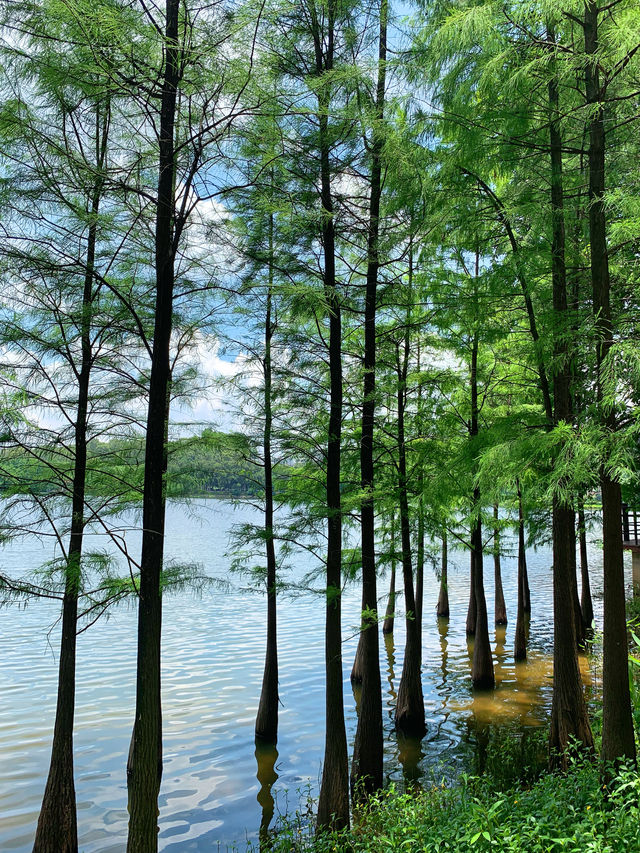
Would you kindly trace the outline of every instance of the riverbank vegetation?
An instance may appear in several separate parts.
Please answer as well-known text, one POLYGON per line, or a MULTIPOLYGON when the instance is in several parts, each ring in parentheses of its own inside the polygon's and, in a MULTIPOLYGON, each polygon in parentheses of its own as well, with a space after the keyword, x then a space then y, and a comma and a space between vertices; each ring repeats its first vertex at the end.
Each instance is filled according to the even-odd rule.
POLYGON ((622 770, 615 775, 612 786, 603 785, 598 769, 591 763, 572 762, 569 774, 546 774, 531 784, 499 788, 488 778, 467 776, 454 788, 433 785, 417 791, 401 793, 392 787, 370 799, 366 807, 359 812, 351 833, 319 835, 309 831, 305 821, 285 823, 268 848, 275 853, 329 853, 335 851, 354 853, 392 853, 401 850, 417 853, 469 853, 496 849, 508 853, 583 853, 614 853, 637 850, 640 791, 640 779, 634 770, 622 770))
MULTIPOLYGON (((265 667, 255 737, 274 745, 278 738, 278 596, 286 553, 299 548, 321 576, 326 614, 326 745, 317 816, 319 829, 347 829, 353 805, 379 791, 384 775, 379 631, 385 606, 389 632, 396 611, 404 616, 406 640, 393 724, 401 736, 421 739, 427 729, 421 670, 425 569, 431 556, 442 586, 440 615, 447 615, 447 553, 453 540, 469 552, 470 683, 475 691, 493 691, 496 673, 488 626, 515 619, 514 660, 527 661, 531 598, 526 548, 546 540, 552 547, 554 674, 548 757, 551 770, 568 770, 571 751, 593 756, 594 740, 577 657, 595 630, 585 531, 591 522, 601 526, 604 575, 601 761, 635 763, 636 745, 628 669, 623 547, 638 547, 624 536, 622 499, 638 496, 640 410, 638 160, 640 80, 639 14, 634 0, 496 3, 491 0, 403 4, 382 0, 266 0, 262 3, 122 0, 17 0, 2 10, 0 54, 0 277, 0 417, 3 538, 51 535, 58 549, 51 584, 32 591, 61 600, 60 678, 51 765, 35 839, 35 853, 75 853, 78 847, 73 762, 76 642, 80 591, 101 562, 87 551, 86 532, 100 528, 139 602, 136 708, 126 769, 130 820, 127 853, 155 853, 162 768, 162 600, 167 496, 228 488, 262 506, 262 523, 242 531, 267 599, 265 667), (350 675, 360 692, 355 743, 346 744, 341 599, 344 584, 355 575, 362 586, 360 641, 350 675), (235 357, 215 400, 234 424, 229 438, 193 418, 202 439, 188 438, 175 410, 211 400, 211 383, 201 366, 224 350, 235 357), (518 540, 516 612, 505 612, 500 549, 511 531, 518 540), (112 520, 132 506, 140 513, 141 554, 126 551, 112 520), (492 556, 497 601, 486 601, 485 561, 492 556), (385 568, 392 568, 388 598, 378 585, 385 568)), ((28 586, 3 578, 5 597, 28 586)))

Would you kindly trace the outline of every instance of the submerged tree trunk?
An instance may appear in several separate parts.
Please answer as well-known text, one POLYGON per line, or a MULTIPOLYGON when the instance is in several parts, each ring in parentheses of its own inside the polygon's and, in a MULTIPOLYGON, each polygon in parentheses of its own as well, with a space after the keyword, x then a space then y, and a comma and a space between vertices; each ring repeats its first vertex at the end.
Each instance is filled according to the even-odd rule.
POLYGON ((488 620, 483 577, 483 554, 481 521, 479 516, 480 508, 480 493, 478 487, 474 491, 474 503, 478 516, 473 525, 471 537, 476 596, 476 626, 472 665, 472 681, 475 689, 492 689, 495 684, 492 655, 488 629, 488 620))
MULTIPOLYGON (((470 585, 469 602, 466 620, 466 633, 468 638, 475 636, 476 631, 477 617, 476 587, 475 574, 475 568, 476 562, 473 549, 473 542, 470 551, 470 585)), ((473 528, 471 531, 471 537, 473 540, 473 528)))
POLYGON ((586 637, 586 631, 578 593, 577 576, 576 545, 575 516, 575 512, 572 521, 572 533, 570 550, 571 556, 571 571, 572 595, 574 611, 574 624, 576 635, 576 645, 579 652, 584 648, 586 637))
MULTIPOLYGON (((614 480, 607 466, 603 464, 600 472, 603 524, 604 624, 603 637, 603 706, 602 761, 610 762, 626 758, 635 761, 636 753, 628 677, 625 599, 621 519, 621 491, 619 482, 614 480)), ((599 46, 599 14, 608 14, 593 0, 587 0, 585 5, 584 36, 587 59, 585 66, 586 97, 589 107, 589 228, 593 306, 597 334, 598 398, 602 402, 601 368, 612 346, 614 332, 610 300, 610 284, 604 199, 605 189, 605 152, 604 93, 601 87, 599 65, 596 58, 599 46)), ((602 424, 608 432, 613 433, 617 427, 615 410, 611 408, 601 414, 602 424)))
MULTIPOLYGON (((550 742, 550 766, 566 769, 568 761, 567 749, 572 738, 586 751, 593 750, 593 741, 578 663, 576 640, 576 615, 573 591, 575 584, 575 537, 573 509, 555 494, 552 507, 554 615, 554 681, 551 716, 550 742)), ((552 278, 554 319, 554 424, 571 421, 569 353, 565 334, 568 315, 566 280, 564 212, 562 168, 562 143, 558 123, 560 111, 557 79, 554 74, 548 84, 550 122, 552 234, 552 278)), ((552 45, 555 41, 555 33, 549 28, 548 39, 552 45)))
MULTIPOLYGON (((389 594, 383 627, 383 635, 393 634, 396 602, 396 569, 394 516, 392 513, 391 522, 391 570, 389 594)), ((353 679, 353 671, 352 673, 352 681, 353 679)))
POLYGON ((499 509, 497 504, 493 507, 494 523, 494 563, 495 607, 495 625, 507 625, 507 614, 502 582, 501 571, 500 539, 499 520, 499 509))
MULTIPOLYGON (((418 632, 420 639, 420 651, 422 659, 422 626, 424 591, 425 534, 424 499, 424 469, 420 462, 417 478, 418 504, 416 558, 416 581, 415 598, 416 618, 418 625, 418 632)), ((417 416, 418 414, 417 429, 422 432, 422 384, 420 380, 418 384, 417 416)), ((420 340, 417 344, 417 360, 416 367, 419 375, 421 370, 421 357, 420 340)))
POLYGON ((578 503, 578 527, 580 558, 581 578, 581 607, 583 620, 585 627, 585 635, 587 639, 593 636, 594 626, 594 619, 593 606, 590 587, 590 581, 588 563, 587 541, 586 532, 586 524, 583 499, 581 498, 578 503))
POLYGON ((102 172, 105 163, 110 114, 108 101, 103 115, 97 110, 95 127, 102 125, 99 137, 96 141, 97 161, 95 165, 97 175, 91 195, 91 221, 89 225, 80 326, 81 332, 81 361, 78 373, 78 397, 74 435, 74 463, 71 525, 69 545, 65 569, 65 586, 62 611, 62 626, 56 713, 49 771, 34 840, 33 853, 78 853, 76 802, 74 779, 73 740, 75 702, 78 601, 85 516, 84 510, 87 464, 87 433, 90 378, 93 359, 91 337, 91 327, 94 298, 93 290, 97 236, 97 220, 104 184, 102 172))
POLYGON ((552 702, 550 740, 550 766, 567 770, 568 762, 567 749, 572 738, 585 750, 592 751, 594 745, 582 686, 575 640, 574 613, 570 592, 571 588, 570 582, 571 560, 569 537, 572 533, 573 511, 559 503, 556 497, 553 509, 553 539, 554 567, 553 572, 554 594, 554 685, 552 702))
MULTIPOLYGON (((397 698, 395 720, 396 729, 406 735, 421 738, 426 732, 424 704, 421 675, 421 640, 414 596, 407 483, 406 449, 404 420, 406 403, 409 348, 409 322, 407 322, 402 361, 398 349, 397 356, 398 390, 397 397, 397 431, 398 477, 403 572, 406 618, 406 641, 403 668, 397 698)), ((410 265, 412 260, 410 248, 410 265)))
POLYGON ((376 95, 375 102, 375 122, 370 149, 371 160, 365 310, 364 381, 360 453, 361 486, 364 497, 361 503, 362 600, 363 617, 361 633, 362 653, 362 693, 355 738, 351 776, 352 789, 362 796, 381 788, 383 779, 383 750, 382 701, 379 659, 379 631, 377 621, 377 593, 375 563, 375 527, 373 491, 374 477, 373 441, 375 404, 376 334, 376 311, 379 264, 379 235, 380 203, 382 192, 382 158, 384 143, 384 108, 385 104, 388 0, 381 0, 380 10, 376 95))
POLYGON ((174 133, 177 91, 180 73, 179 25, 180 0, 166 0, 166 27, 164 37, 164 62, 159 131, 159 159, 155 243, 156 291, 153 344, 146 430, 142 545, 139 594, 136 709, 127 770, 129 813, 128 853, 156 853, 158 844, 158 797, 162 773, 161 656, 161 627, 162 613, 161 580, 164 546, 167 452, 167 429, 171 381, 170 346, 173 315, 174 268, 175 162, 174 133))
POLYGON ((517 590, 517 612, 514 645, 514 661, 526 660, 527 652, 526 619, 525 612, 525 582, 524 577, 526 564, 525 557, 526 552, 525 545, 523 509, 521 489, 518 481, 517 486, 519 521, 518 526, 518 567, 517 590))
POLYGON ((444 527, 442 535, 441 570, 439 595, 437 605, 437 617, 449 618, 450 613, 448 593, 448 552, 447 531, 444 527))
MULTIPOLYGON (((524 610, 525 614, 530 615, 531 613, 531 598, 526 555, 526 547, 523 551, 522 562, 523 584, 523 594, 524 610)), ((522 523, 524 531, 524 520, 522 523)))
MULTIPOLYGON (((326 610, 325 655, 326 687, 326 721, 323 769, 318 805, 317 823, 319 827, 345 828, 349 826, 349 792, 348 759, 344 713, 342 659, 341 614, 342 518, 340 483, 341 479, 341 433, 343 394, 341 308, 337 285, 335 261, 335 237, 331 180, 331 152, 328 129, 330 98, 330 83, 325 81, 318 92, 318 114, 322 218, 322 239, 324 258, 324 291, 329 311, 329 349, 330 405, 327 447, 326 494, 327 512, 326 610)), ((333 65, 334 5, 330 0, 328 7, 326 47, 313 5, 312 27, 316 61, 316 73, 320 79, 331 73, 333 65)))
MULTIPOLYGON (((417 541, 416 560, 416 584, 415 597, 416 619, 418 626, 418 634, 422 639, 422 624, 424 589, 424 571, 425 537, 424 511, 422 493, 420 495, 418 506, 417 541)), ((421 493, 423 488, 423 478, 421 472, 418 478, 418 487, 421 493)))
POLYGON ((271 351, 273 328, 271 316, 272 310, 273 266, 273 215, 271 213, 269 227, 270 259, 269 280, 265 318, 265 352, 263 364, 264 390, 263 402, 265 414, 263 439, 265 508, 264 513, 264 526, 266 555, 267 619, 267 640, 262 688, 255 726, 255 737, 273 745, 277 744, 278 728, 278 679, 276 563, 273 526, 274 520, 273 491, 273 472, 271 446, 272 418, 271 397, 272 374, 271 351))
MULTIPOLYGON (((495 681, 488 628, 488 621, 483 574, 483 553, 480 490, 476 485, 473 492, 471 540, 472 584, 475 595, 475 628, 472 667, 472 681, 475 689, 489 689, 494 687, 495 681)), ((478 328, 476 324, 472 344, 470 377, 471 391, 471 414, 469 434, 472 440, 479 434, 478 381, 477 377, 479 338, 478 328)), ((479 272, 479 253, 476 251, 476 278, 479 272)))

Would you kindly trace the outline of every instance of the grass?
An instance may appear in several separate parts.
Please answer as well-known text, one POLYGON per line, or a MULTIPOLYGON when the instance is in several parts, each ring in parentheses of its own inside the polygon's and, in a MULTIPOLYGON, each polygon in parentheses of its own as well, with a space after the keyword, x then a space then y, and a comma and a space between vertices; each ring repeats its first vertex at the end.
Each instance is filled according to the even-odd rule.
MULTIPOLYGON (((640 773, 634 768, 621 768, 608 786, 602 783, 602 767, 597 761, 574 758, 566 775, 546 772, 547 731, 540 729, 525 740, 507 731, 496 734, 488 744, 483 776, 462 775, 455 785, 435 784, 422 790, 403 792, 392 786, 380 792, 355 814, 350 832, 315 835, 312 801, 305 812, 292 819, 282 819, 262 842, 247 849, 253 853, 409 853, 481 853, 486 850, 513 853, 640 853, 640 773)), ((636 731, 640 731, 640 597, 630 602, 630 679, 636 731)), ((601 715, 596 711, 592 718, 595 738, 599 742, 601 715)))
POLYGON ((456 787, 436 787, 413 793, 400 793, 392 786, 370 800, 368 806, 357 814, 352 830, 348 833, 314 836, 313 827, 304 816, 282 826, 262 848, 278 853, 327 853, 333 852, 356 853, 460 853, 493 850, 509 853, 553 853, 558 850, 573 853, 637 853, 640 849, 640 776, 633 770, 621 770, 610 789, 603 786, 597 764, 575 761, 568 775, 546 774, 529 786, 517 785, 502 791, 497 789, 490 778, 463 776, 456 787))

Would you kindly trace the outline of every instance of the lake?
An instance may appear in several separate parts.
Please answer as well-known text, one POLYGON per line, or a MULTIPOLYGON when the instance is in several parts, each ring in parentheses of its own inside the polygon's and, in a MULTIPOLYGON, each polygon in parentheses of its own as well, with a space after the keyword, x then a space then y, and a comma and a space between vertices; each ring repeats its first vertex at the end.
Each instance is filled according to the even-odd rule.
MULTIPOLYGON (((324 745, 324 602, 312 592, 279 601, 280 721, 277 755, 268 750, 256 759, 253 728, 261 684, 264 654, 266 601, 263 596, 240 591, 243 579, 229 576, 228 537, 231 525, 259 518, 253 508, 211 499, 199 501, 188 510, 178 503, 168 506, 167 555, 199 562, 208 574, 227 579, 238 589, 210 589, 199 597, 182 593, 165 598, 163 626, 164 771, 160 799, 160 849, 166 853, 223 851, 234 842, 240 851, 257 835, 264 812, 292 812, 318 791, 324 745)), ((491 726, 508 724, 523 733, 547 720, 551 699, 552 586, 550 550, 544 547, 527 553, 532 603, 529 661, 514 666, 512 658, 516 592, 516 556, 503 558, 503 581, 510 623, 506 631, 490 629, 498 684, 493 694, 472 696, 465 622, 468 599, 468 554, 450 550, 449 585, 451 616, 448 624, 435 619, 438 583, 431 568, 426 565, 423 637, 423 681, 428 733, 421 744, 399 742, 393 731, 393 705, 402 665, 405 621, 398 617, 393 641, 381 644, 385 723, 385 777, 401 782, 427 776, 450 778, 473 765, 491 726)), ((75 758, 79 845, 84 853, 121 853, 125 845, 127 822, 126 764, 134 707, 137 614, 134 606, 121 608, 79 636, 75 758)), ((2 664, 0 677, 0 850, 13 853, 30 852, 47 772, 55 707, 59 632, 57 604, 39 602, 22 609, 5 607, 0 613, 2 664)), ((352 745, 356 723, 355 699, 348 679, 357 642, 361 590, 354 586, 346 591, 343 604, 344 686, 348 738, 352 745)), ((24 540, 3 547, 4 569, 14 573, 38 565, 51 556, 49 541, 24 540)), ((595 616, 600 623, 602 581, 600 552, 590 547, 595 616)), ((493 559, 484 559, 490 626, 493 621, 493 559)), ((311 567, 306 556, 298 556, 291 572, 300 576, 311 567)), ((583 662, 584 680, 597 682, 598 671, 583 662)), ((389 582, 381 580, 379 590, 383 610, 389 582)), ((131 531, 126 537, 134 554, 138 537, 131 531)))

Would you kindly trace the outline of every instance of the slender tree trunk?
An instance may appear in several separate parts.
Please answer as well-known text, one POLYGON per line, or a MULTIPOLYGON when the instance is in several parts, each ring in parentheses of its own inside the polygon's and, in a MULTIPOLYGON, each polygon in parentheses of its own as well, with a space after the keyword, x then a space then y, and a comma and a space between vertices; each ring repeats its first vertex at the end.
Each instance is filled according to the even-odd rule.
POLYGON ((271 447, 272 417, 271 396, 272 374, 271 351, 273 332, 272 320, 273 254, 273 213, 269 222, 270 263, 265 320, 265 353, 263 365, 264 385, 264 397, 263 402, 265 415, 263 441, 265 496, 264 524, 267 572, 266 582, 267 588, 267 642, 262 687, 255 727, 256 738, 275 745, 277 741, 278 729, 278 661, 277 638, 276 577, 276 560, 273 527, 274 517, 273 494, 273 472, 271 447))
POLYGON ((578 593, 577 576, 576 534, 575 525, 575 513, 573 515, 571 532, 572 532, 570 551, 571 557, 571 578, 572 588, 571 592, 574 610, 574 625, 576 633, 576 645, 579 653, 584 648, 586 640, 586 631, 578 593))
POLYGON ((450 614, 448 591, 448 550, 447 531, 444 527, 442 535, 441 570, 439 595, 437 605, 437 616, 448 619, 450 614))
POLYGON ((375 565, 375 528, 373 491, 374 477, 373 441, 375 405, 376 333, 376 313, 379 254, 380 203, 382 191, 382 156, 384 144, 384 130, 383 125, 385 104, 388 1, 381 0, 380 7, 375 119, 370 152, 371 160, 364 332, 364 381, 360 454, 361 486, 364 497, 361 504, 362 612, 372 614, 370 622, 363 619, 361 638, 362 648, 362 693, 354 746, 351 776, 352 789, 361 796, 381 788, 383 779, 383 750, 382 701, 379 659, 379 632, 377 622, 377 589, 375 565))
MULTIPOLYGON (((473 494, 473 516, 471 532, 472 577, 475 596, 475 628, 472 667, 472 681, 475 689, 489 689, 494 687, 495 681, 492 656, 489 638, 487 611, 483 575, 483 553, 480 490, 476 485, 473 494)), ((478 436, 479 430, 478 387, 477 375, 479 339, 478 327, 476 323, 472 345, 470 378, 471 390, 471 416, 469 433, 471 440, 478 436)), ((476 252, 476 279, 479 273, 479 252, 476 252)))
MULTIPOLYGON (((621 485, 615 480, 604 463, 600 473, 603 520, 604 627, 603 636, 603 706, 602 761, 610 762, 625 758, 635 761, 636 754, 629 688, 626 637, 626 622, 621 517, 621 485)), ((605 156, 606 146, 603 99, 597 55, 599 44, 598 30, 600 9, 594 0, 587 0, 585 7, 584 32, 586 54, 585 75, 587 103, 589 107, 589 227, 593 308, 597 332, 598 396, 602 399, 601 368, 612 346, 614 333, 610 299, 610 284, 604 199, 605 187, 605 156)), ((614 433, 617 427, 615 410, 602 413, 602 424, 609 433, 614 433)))
POLYGON ((501 571, 500 539, 499 520, 499 509, 497 504, 493 507, 494 521, 494 575, 495 597, 495 625, 507 625, 507 614, 502 582, 501 571))
MULTIPOLYGON (((477 614, 472 665, 472 681, 475 689, 492 689, 495 684, 492 655, 488 630, 488 620, 483 578, 483 555, 481 521, 479 515, 474 522, 471 536, 472 552, 474 559, 474 572, 476 595, 477 614)), ((480 493, 478 487, 474 491, 474 506, 479 514, 480 506, 480 493)))
MULTIPOLYGON (((323 771, 319 797, 317 821, 319 827, 345 828, 349 826, 349 791, 348 760, 344 714, 341 627, 342 512, 340 487, 341 477, 341 435, 343 392, 342 358, 341 308, 337 285, 335 263, 335 239, 328 122, 330 103, 330 83, 325 80, 318 93, 321 201, 323 213, 322 234, 324 261, 324 290, 329 312, 329 348, 330 404, 327 458, 326 498, 328 515, 327 528, 325 665, 326 669, 326 723, 323 771)), ((321 35, 320 25, 312 5, 316 74, 321 79, 333 70, 334 3, 330 0, 327 8, 326 43, 321 35)))
POLYGON ((166 0, 166 21, 164 41, 164 65, 159 128, 159 167, 155 239, 156 298, 146 434, 142 545, 139 592, 136 709, 127 770, 129 805, 128 853, 156 853, 158 844, 158 800, 162 771, 161 656, 161 628, 162 616, 161 577, 164 550, 167 450, 166 440, 171 381, 170 346, 173 315, 174 267, 175 162, 174 132, 180 57, 178 42, 179 0, 166 0))
POLYGON ((585 515, 584 508, 584 500, 580 498, 578 504, 578 520, 579 536, 581 579, 581 605, 582 615, 585 626, 585 635, 588 638, 593 636, 593 625, 594 619, 593 606, 590 587, 590 581, 588 563, 588 559, 585 515))
MULTIPOLYGON (((523 585, 523 591, 524 611, 528 617, 531 613, 531 598, 530 587, 528 577, 528 572, 526 554, 526 548, 523 552, 522 563, 523 585)), ((523 530, 524 528, 524 521, 523 523, 523 530)))
POLYGON ((526 660, 527 652, 526 620, 525 611, 525 589, 524 572, 526 564, 525 559, 526 550, 525 546, 524 525, 522 495, 519 482, 517 482, 518 508, 519 515, 518 532, 518 569, 517 612, 514 645, 514 661, 526 660))
POLYGON ((88 232, 81 321, 81 361, 78 376, 78 399, 74 432, 75 445, 71 527, 65 575, 65 587, 62 611, 62 628, 56 714, 49 771, 34 841, 33 853, 78 853, 76 802, 74 780, 73 737, 75 702, 77 625, 78 601, 85 516, 84 509, 86 482, 88 409, 90 378, 93 359, 91 340, 91 327, 94 298, 93 290, 97 233, 97 220, 104 184, 102 172, 104 167, 110 118, 109 102, 101 116, 99 106, 96 111, 96 177, 91 196, 91 220, 88 232))
POLYGON ((418 504, 417 540, 416 563, 416 587, 415 596, 416 618, 419 637, 422 638, 422 623, 424 592, 424 572, 425 538, 424 509, 422 496, 423 482, 423 476, 421 471, 418 478, 418 487, 420 490, 420 495, 418 504))
MULTIPOLYGON (((576 639, 576 615, 573 591, 575 584, 575 538, 573 509, 555 495, 552 507, 554 609, 554 685, 552 703, 550 742, 550 766, 566 769, 569 742, 572 737, 587 751, 594 749, 578 662, 576 639)), ((564 212, 562 166, 562 142, 558 125, 559 100, 557 79, 554 75, 548 84, 550 124, 552 235, 552 279, 555 326, 554 333, 554 423, 571 422, 569 354, 566 336, 568 313, 566 280, 564 212)), ((555 42, 555 33, 549 28, 548 39, 550 43, 555 42)))
MULTIPOLYGON (((422 652, 422 625, 424 590, 425 535, 424 504, 424 469, 420 463, 417 477, 418 501, 416 564, 416 583, 415 596, 416 618, 418 625, 418 632, 420 639, 420 652, 422 652)), ((417 413, 418 417, 418 429, 422 430, 422 383, 418 382, 418 389, 417 413)), ((421 369, 421 355, 420 342, 418 339, 417 348, 417 369, 419 374, 421 369)))
MULTIPOLYGON (((474 556, 473 545, 471 543, 470 556, 470 585, 469 602, 466 621, 466 631, 467 637, 474 637, 476 632, 477 618, 476 586, 475 573, 476 560, 474 556)), ((473 537, 473 529, 470 536, 473 537)))
POLYGON ((406 735, 421 738, 426 732, 424 704, 421 676, 421 641, 418 620, 416 616, 413 580, 407 482, 406 452, 404 419, 405 415, 410 330, 408 317, 404 343, 404 353, 401 361, 398 349, 397 354, 398 391, 397 396, 397 432, 398 478, 402 551, 402 560, 406 617, 406 642, 402 674, 398 691, 395 720, 396 729, 406 735))
POLYGON ((570 582, 571 560, 569 536, 571 532, 573 511, 560 503, 556 497, 553 510, 554 596, 554 685, 552 703, 550 741, 550 766, 567 770, 568 764, 567 748, 572 737, 587 751, 593 751, 593 738, 589 722, 579 668, 575 639, 574 614, 570 592, 571 588, 570 582))
POLYGON ((394 629, 394 623, 396 600, 396 568, 395 545, 395 528, 394 524, 395 518, 392 513, 391 522, 391 570, 389 596, 383 626, 383 635, 392 634, 394 629))
POLYGON ((492 204, 496 212, 498 219, 504 228, 510 243, 515 264, 517 277, 520 284, 526 310, 531 338, 533 343, 539 382, 545 414, 549 425, 553 422, 553 415, 550 390, 543 354, 543 347, 537 327, 537 323, 529 286, 520 257, 520 248, 503 203, 489 185, 476 174, 466 169, 461 170, 473 178, 492 204))

